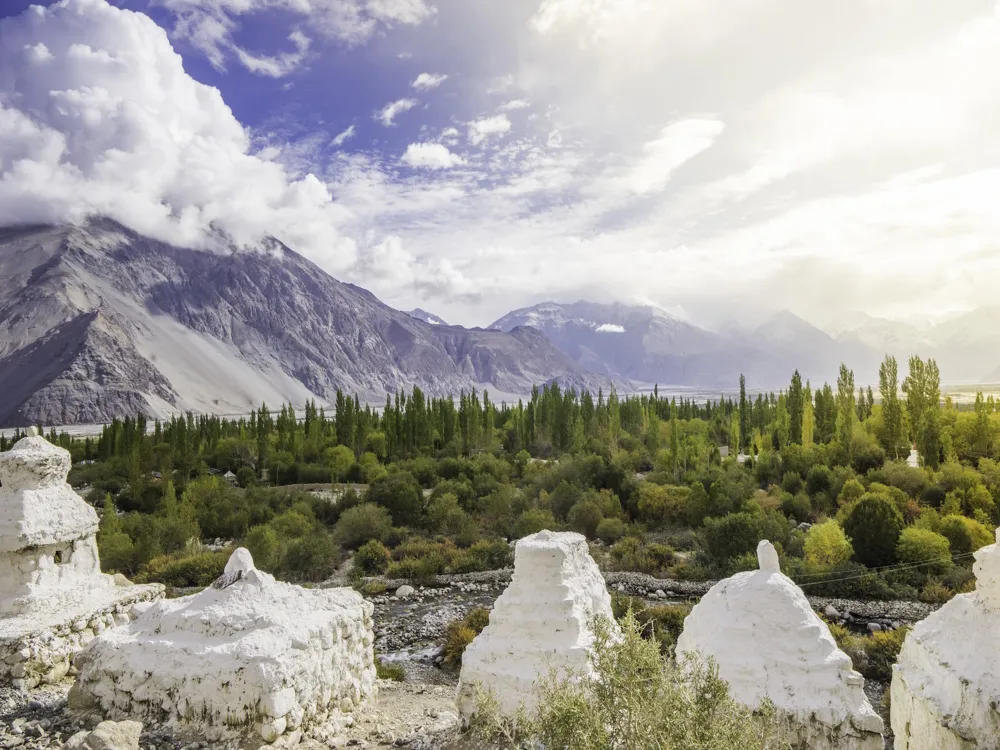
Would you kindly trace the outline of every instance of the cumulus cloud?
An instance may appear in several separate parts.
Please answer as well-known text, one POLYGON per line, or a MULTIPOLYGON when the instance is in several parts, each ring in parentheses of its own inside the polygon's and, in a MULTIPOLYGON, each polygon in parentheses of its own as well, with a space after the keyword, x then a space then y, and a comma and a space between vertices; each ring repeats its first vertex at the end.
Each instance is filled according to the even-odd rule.
POLYGON ((439 169, 446 169, 461 165, 465 162, 461 157, 450 152, 446 146, 438 143, 414 143, 409 145, 400 160, 403 164, 416 168, 439 169))
POLYGON ((523 109, 529 107, 530 103, 525 99, 514 99, 505 103, 498 108, 502 111, 509 111, 523 109))
POLYGON ((356 132, 355 127, 353 124, 332 139, 331 145, 338 147, 342 145, 347 141, 355 136, 356 132))
POLYGON ((385 126, 388 127, 392 126, 396 117, 400 114, 407 112, 418 104, 417 100, 408 98, 403 98, 390 103, 386 105, 375 114, 375 118, 385 126))
POLYGON ((448 75, 444 74, 440 74, 420 73, 411 85, 415 90, 422 91, 430 90, 438 87, 448 79, 448 75))
POLYGON ((469 123, 468 133, 469 141, 476 146, 488 138, 505 134, 511 129, 511 122, 505 113, 476 120, 469 123))
POLYGON ((188 77, 165 32, 145 15, 115 8, 103 0, 64 0, 47 8, 33 6, 20 15, 0 20, 0 224, 80 222, 93 215, 107 215, 145 234, 189 246, 207 242, 212 232, 223 231, 240 243, 253 243, 270 232, 335 268, 353 263, 353 246, 336 228, 347 219, 345 210, 333 203, 327 187, 311 174, 294 180, 280 164, 252 152, 250 139, 217 90, 188 77))
POLYGON ((318 35, 352 44, 364 42, 372 36, 379 27, 395 24, 418 25, 434 14, 435 9, 421 0, 152 0, 173 13, 176 19, 173 33, 188 40, 202 51, 217 69, 224 70, 227 58, 231 53, 252 72, 275 77, 286 75, 302 63, 310 42, 301 29, 294 30, 290 38, 297 50, 270 56, 252 54, 236 42, 234 36, 239 31, 241 18, 262 12, 278 10, 291 15, 318 35))

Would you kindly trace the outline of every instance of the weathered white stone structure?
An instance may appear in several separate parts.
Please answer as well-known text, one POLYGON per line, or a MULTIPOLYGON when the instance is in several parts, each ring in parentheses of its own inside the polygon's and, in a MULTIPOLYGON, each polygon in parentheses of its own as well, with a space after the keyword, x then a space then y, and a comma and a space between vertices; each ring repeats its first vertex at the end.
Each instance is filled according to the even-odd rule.
POLYGON ((958 595, 918 624, 907 636, 893 671, 891 687, 891 721, 897 750, 987 750, 1000 748, 1000 533, 997 529, 997 543, 982 548, 975 553, 976 591, 958 595))
POLYGON ((881 750, 883 724, 863 692, 864 678, 854 669, 850 658, 838 648, 825 623, 813 611, 801 589, 780 572, 777 553, 771 543, 763 540, 758 547, 759 570, 740 573, 717 583, 690 612, 677 645, 677 655, 682 661, 710 658, 717 664, 720 676, 729 683, 732 698, 755 709, 766 699, 775 704, 784 736, 793 747, 821 750, 881 750))
POLYGON ((596 617, 603 617, 616 629, 610 598, 603 578, 589 551, 585 537, 575 533, 542 531, 517 541, 515 552, 515 566, 511 583, 495 603, 488 625, 464 652, 458 692, 459 708, 466 719, 476 710, 476 690, 491 692, 504 712, 513 713, 522 705, 529 710, 534 704, 534 690, 539 679, 547 677, 553 669, 564 675, 569 670, 576 674, 591 674, 590 649, 594 640, 593 624, 596 617))
POLYGON ((14 686, 24 688, 61 679, 69 672, 73 654, 104 629, 127 621, 130 608, 137 602, 161 597, 164 589, 161 585, 139 586, 117 586, 115 578, 101 573, 96 540, 98 520, 96 512, 65 483, 71 464, 70 454, 29 430, 29 436, 18 441, 11 450, 0 454, 0 679, 11 681, 14 686))
POLYGON ((272 576, 254 568, 249 552, 241 547, 233 553, 220 580, 196 595, 154 603, 129 626, 103 634, 78 656, 79 677, 69 696, 71 708, 112 718, 171 723, 178 731, 214 741, 241 737, 241 747, 279 739, 292 744, 307 730, 327 730, 376 694, 372 621, 373 606, 351 589, 308 589, 275 580, 272 576))

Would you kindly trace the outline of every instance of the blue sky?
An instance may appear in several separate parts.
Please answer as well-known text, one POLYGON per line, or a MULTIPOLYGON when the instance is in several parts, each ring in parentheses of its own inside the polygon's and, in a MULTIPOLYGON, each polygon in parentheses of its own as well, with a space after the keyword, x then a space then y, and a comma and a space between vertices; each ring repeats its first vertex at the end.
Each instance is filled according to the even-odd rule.
POLYGON ((725 0, 68 0, 32 12, 26 0, 3 0, 0 28, 0 223, 79 220, 105 212, 147 233, 173 241, 210 246, 213 229, 247 244, 272 233, 338 277, 366 286, 395 307, 424 307, 454 322, 483 326, 512 308, 555 298, 652 303, 707 325, 756 319, 782 307, 822 324, 855 311, 917 322, 993 302, 1000 265, 1000 209, 993 198, 1000 186, 1000 13, 995 0, 843 0, 765 0, 734 5, 725 0))

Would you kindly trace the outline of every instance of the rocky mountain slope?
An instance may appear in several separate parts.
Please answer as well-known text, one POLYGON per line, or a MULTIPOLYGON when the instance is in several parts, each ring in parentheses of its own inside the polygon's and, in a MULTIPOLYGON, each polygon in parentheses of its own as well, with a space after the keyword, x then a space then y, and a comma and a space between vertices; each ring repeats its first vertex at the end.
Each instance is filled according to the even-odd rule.
POLYGON ((253 250, 196 251, 151 240, 106 219, 79 226, 0 229, 0 425, 95 423, 138 412, 161 414, 184 409, 221 413, 240 412, 266 401, 270 404, 330 399, 338 388, 378 402, 389 392, 417 385, 430 394, 456 393, 461 389, 488 388, 497 395, 527 393, 532 385, 554 379, 574 387, 608 385, 560 352, 536 329, 522 328, 506 333, 429 324, 386 306, 364 289, 338 281, 274 239, 253 250))
POLYGON ((406 312, 410 316, 433 325, 442 325, 447 326, 448 324, 444 319, 434 314, 420 308, 416 308, 406 312))
POLYGON ((785 385, 795 369, 816 381, 835 379, 840 361, 845 361, 868 377, 877 358, 874 351, 862 343, 837 341, 811 324, 783 310, 752 331, 730 329, 720 334, 676 318, 658 307, 582 302, 567 304, 548 302, 514 311, 493 323, 490 329, 508 331, 518 326, 531 326, 545 333, 554 344, 580 364, 593 371, 649 383, 703 387, 735 388, 740 374, 745 373, 749 387, 768 388, 785 385))

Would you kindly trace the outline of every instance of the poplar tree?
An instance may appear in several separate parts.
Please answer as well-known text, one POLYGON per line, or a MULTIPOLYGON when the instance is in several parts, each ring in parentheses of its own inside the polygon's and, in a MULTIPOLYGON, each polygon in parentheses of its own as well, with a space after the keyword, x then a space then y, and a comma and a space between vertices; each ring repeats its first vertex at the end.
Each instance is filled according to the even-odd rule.
POLYGON ((902 408, 898 393, 898 373, 897 362, 894 357, 887 355, 879 368, 879 388, 882 406, 883 432, 883 448, 897 459, 899 458, 899 446, 903 438, 902 408))

